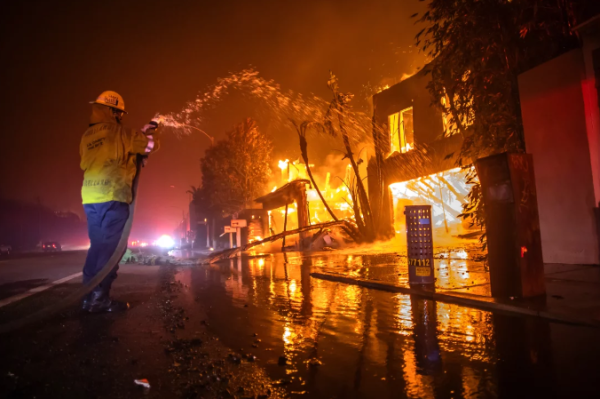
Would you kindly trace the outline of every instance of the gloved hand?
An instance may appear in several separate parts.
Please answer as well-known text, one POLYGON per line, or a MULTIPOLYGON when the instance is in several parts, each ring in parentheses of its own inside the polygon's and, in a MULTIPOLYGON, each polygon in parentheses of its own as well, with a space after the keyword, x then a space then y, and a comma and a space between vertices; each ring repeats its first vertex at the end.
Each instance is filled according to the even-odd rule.
MULTIPOLYGON (((148 141, 146 149, 146 153, 151 152, 154 148, 156 144, 156 137, 157 129, 159 125, 155 120, 152 120, 141 129, 141 131, 146 137, 148 141)), ((142 168, 146 166, 148 159, 148 155, 142 155, 141 158, 141 162, 142 168)))
POLYGON ((153 120, 144 126, 141 130, 145 135, 150 135, 154 133, 154 129, 155 131, 158 127, 158 123, 153 120))

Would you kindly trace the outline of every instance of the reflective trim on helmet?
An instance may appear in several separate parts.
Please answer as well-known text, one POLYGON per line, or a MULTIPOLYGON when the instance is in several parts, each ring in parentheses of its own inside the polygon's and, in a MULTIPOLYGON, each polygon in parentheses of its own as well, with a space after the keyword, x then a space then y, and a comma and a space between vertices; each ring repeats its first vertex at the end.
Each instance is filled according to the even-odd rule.
POLYGON ((146 147, 145 149, 145 153, 150 153, 153 149, 155 145, 155 143, 152 135, 147 135, 149 136, 145 136, 148 138, 148 142, 146 147))

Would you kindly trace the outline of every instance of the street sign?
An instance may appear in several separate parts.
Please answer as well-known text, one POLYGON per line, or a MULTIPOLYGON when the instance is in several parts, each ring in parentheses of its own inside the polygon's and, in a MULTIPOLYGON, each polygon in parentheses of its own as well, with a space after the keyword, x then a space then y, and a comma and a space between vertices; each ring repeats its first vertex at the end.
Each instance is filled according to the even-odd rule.
POLYGON ((247 221, 244 219, 232 219, 231 222, 231 227, 234 228, 238 228, 247 227, 247 221))
POLYGON ((236 232, 236 228, 231 226, 224 226, 224 233, 234 233, 236 232))

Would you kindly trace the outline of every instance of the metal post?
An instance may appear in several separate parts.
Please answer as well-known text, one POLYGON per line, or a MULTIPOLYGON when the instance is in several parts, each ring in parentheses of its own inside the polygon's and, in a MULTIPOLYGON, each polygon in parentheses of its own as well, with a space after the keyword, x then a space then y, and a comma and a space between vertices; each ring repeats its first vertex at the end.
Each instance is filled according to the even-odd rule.
POLYGON ((211 246, 212 248, 216 248, 216 237, 215 239, 216 225, 215 227, 216 220, 214 217, 212 220, 211 239, 212 244, 211 246))
MULTIPOLYGON (((284 223, 284 227, 283 232, 285 233, 287 228, 287 224, 288 208, 288 204, 286 204, 285 213, 284 223)), ((286 236, 284 236, 282 240, 282 252, 283 252, 285 248, 286 236)))
POLYGON ((205 218, 206 228, 207 243, 206 246, 208 248, 210 248, 210 241, 209 226, 208 222, 205 218))
POLYGON ((233 241, 232 234, 233 233, 229 232, 229 247, 230 249, 233 248, 233 241))
POLYGON ((236 228, 236 246, 237 248, 241 248, 242 244, 241 243, 241 228, 237 227, 239 228, 236 228))

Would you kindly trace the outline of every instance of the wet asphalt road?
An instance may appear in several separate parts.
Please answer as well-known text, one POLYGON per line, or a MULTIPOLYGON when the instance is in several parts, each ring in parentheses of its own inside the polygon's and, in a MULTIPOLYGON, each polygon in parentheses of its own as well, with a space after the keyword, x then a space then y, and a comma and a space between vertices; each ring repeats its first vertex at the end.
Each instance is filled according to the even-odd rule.
POLYGON ((75 252, 65 252, 42 254, 44 253, 36 253, 28 256, 24 255, 13 257, 0 257, 0 300, 22 293, 30 289, 35 288, 72 275, 81 271, 86 252, 84 251, 77 251, 75 252))
MULTIPOLYGON (((131 309, 121 314, 83 315, 75 307, 34 326, 0 337, 0 398, 118 398, 269 397, 374 398, 383 397, 440 398, 597 397, 600 393, 597 377, 600 373, 598 330, 499 314, 313 279, 309 272, 321 270, 374 273, 383 268, 402 270, 402 259, 390 257, 353 257, 318 254, 307 258, 294 254, 238 259, 211 266, 122 266, 113 296, 130 303, 131 309), (147 378, 152 386, 148 390, 134 385, 135 378, 147 378)), ((76 272, 73 266, 84 260, 81 253, 45 259, 45 276, 29 275, 42 269, 20 262, 20 277, 15 265, 0 262, 0 281, 8 281, 12 295, 35 284, 31 280, 50 281, 76 272), (17 279, 30 282, 19 287, 17 279)), ((80 282, 78 278, 1 308, 0 324, 32 311, 64 296, 80 282)))

